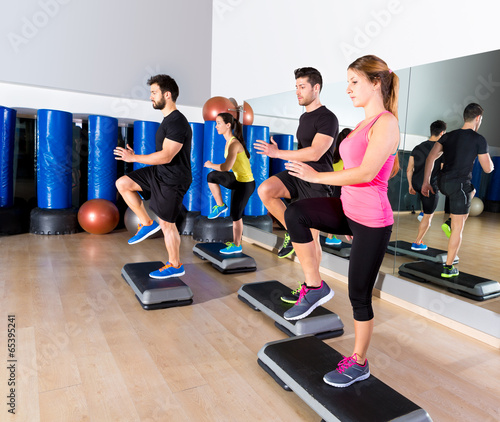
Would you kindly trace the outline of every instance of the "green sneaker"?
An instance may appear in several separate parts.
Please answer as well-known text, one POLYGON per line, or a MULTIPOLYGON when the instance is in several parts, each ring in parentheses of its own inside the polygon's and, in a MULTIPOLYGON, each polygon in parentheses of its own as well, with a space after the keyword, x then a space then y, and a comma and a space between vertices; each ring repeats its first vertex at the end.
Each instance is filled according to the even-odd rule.
POLYGON ((299 298, 301 287, 302 289, 302 284, 299 283, 299 287, 288 294, 283 295, 280 299, 284 302, 286 303, 295 304, 299 298))
POLYGON ((285 258, 291 255, 294 251, 293 245, 292 245, 290 237, 288 233, 285 233, 285 236, 283 244, 281 248, 278 252, 278 257, 281 258, 285 258))
POLYGON ((441 227, 443 231, 448 238, 450 238, 451 232, 451 219, 449 219, 445 221, 446 222, 442 224, 441 227))
POLYGON ((452 264, 451 266, 443 265, 443 272, 441 273, 441 277, 445 278, 449 278, 458 276, 459 274, 459 270, 455 267, 452 264))

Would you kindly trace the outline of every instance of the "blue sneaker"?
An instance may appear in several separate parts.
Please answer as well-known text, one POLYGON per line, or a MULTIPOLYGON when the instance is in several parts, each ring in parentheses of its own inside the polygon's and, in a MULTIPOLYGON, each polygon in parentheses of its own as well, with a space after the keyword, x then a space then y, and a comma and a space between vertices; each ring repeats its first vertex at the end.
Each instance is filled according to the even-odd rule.
POLYGON ((214 206, 208 216, 208 219, 215 219, 228 209, 227 205, 225 204, 224 204, 220 206, 216 205, 214 206))
POLYGON ((418 244, 416 243, 412 243, 411 250, 418 251, 426 251, 428 248, 428 246, 422 243, 418 244))
POLYGON ((237 246, 233 243, 231 242, 227 242, 226 245, 227 247, 220 250, 219 252, 222 254, 234 254, 241 253, 242 251, 242 246, 237 246))
POLYGON ((296 320, 301 319, 307 316, 315 309, 330 300, 334 295, 334 293, 324 281, 322 281, 321 287, 316 289, 307 288, 303 283, 298 299, 295 305, 284 313, 284 318, 287 320, 296 320))
POLYGON ((424 214, 425 213, 421 212, 420 213, 417 217, 418 221, 421 222, 423 218, 424 214))
POLYGON ((151 236, 160 230, 161 228, 157 222, 153 220, 153 223, 147 226, 140 224, 138 226, 138 230, 134 236, 128 240, 128 244, 132 245, 140 242, 151 236))
POLYGON ((325 240, 325 245, 330 246, 339 246, 342 244, 342 240, 339 239, 335 236, 332 237, 334 238, 328 238, 328 236, 325 240))
POLYGON ((368 360, 365 361, 364 365, 361 365, 356 362, 356 353, 352 356, 343 358, 339 363, 337 369, 328 373, 323 377, 323 381, 328 384, 335 387, 347 387, 356 382, 369 378, 370 374, 368 360))
POLYGON ((167 262, 165 266, 164 266, 158 270, 154 271, 149 274, 149 277, 157 279, 164 279, 172 277, 179 277, 185 274, 185 272, 184 268, 182 264, 177 268, 173 266, 170 262, 167 262))

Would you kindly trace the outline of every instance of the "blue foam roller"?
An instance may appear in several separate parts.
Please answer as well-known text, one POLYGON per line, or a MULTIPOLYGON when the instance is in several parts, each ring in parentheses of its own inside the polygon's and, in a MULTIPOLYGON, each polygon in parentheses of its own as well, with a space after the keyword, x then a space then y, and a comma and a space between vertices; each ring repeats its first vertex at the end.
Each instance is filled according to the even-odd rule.
MULTIPOLYGON (((224 156, 225 140, 223 136, 218 134, 215 127, 217 123, 214 121, 206 121, 204 125, 203 156, 203 165, 207 160, 217 164, 223 163, 225 160, 224 156)), ((217 204, 212 195, 208 186, 207 177, 208 173, 214 170, 203 167, 202 172, 201 205, 201 216, 208 216, 213 206, 217 204)), ((221 186, 222 199, 229 207, 230 201, 231 191, 221 186)))
POLYGON ((72 114, 68 112, 42 109, 37 112, 37 161, 36 165, 37 175, 37 191, 38 207, 44 209, 66 209, 72 207, 72 144, 73 140, 72 123, 72 114))
POLYGON ((201 206, 202 178, 204 160, 203 159, 204 124, 200 123, 190 123, 192 131, 191 156, 192 184, 184 196, 183 203, 187 210, 193 212, 201 212, 201 206))
POLYGON ((496 156, 492 158, 495 170, 492 172, 488 188, 487 193, 486 199, 490 201, 500 201, 500 156, 496 156))
MULTIPOLYGON (((161 124, 157 122, 145 121, 134 121, 134 151, 136 154, 145 155, 150 154, 156 152, 156 143, 155 139, 156 135, 156 132, 160 125, 161 124)), ((147 164, 133 162, 133 169, 136 170, 140 168, 148 166, 147 164)))
POLYGON ((113 151, 117 145, 118 135, 118 120, 114 117, 90 115, 88 119, 88 129, 89 133, 88 144, 89 148, 88 159, 88 200, 95 199, 105 199, 116 203, 116 190, 115 183, 117 176, 117 162, 114 156, 113 151))
POLYGON ((17 114, 16 110, 0 106, 0 207, 9 207, 13 206, 14 187, 13 172, 14 151, 15 141, 16 115, 17 114))
POLYGON ((259 126, 249 125, 243 127, 244 136, 246 143, 251 155, 250 160, 251 167, 256 184, 256 188, 254 192, 251 196, 244 210, 244 215, 251 216, 261 216, 267 214, 267 210, 258 195, 257 190, 261 183, 268 179, 270 175, 270 161, 268 156, 264 155, 258 154, 254 148, 254 144, 256 140, 263 140, 269 143, 269 128, 265 126, 259 126))
MULTIPOLYGON (((276 133, 271 135, 278 146, 279 150, 294 150, 294 135, 276 133)), ((285 165, 286 161, 278 158, 272 158, 271 161, 271 175, 274 175, 278 173, 286 170, 285 165)))

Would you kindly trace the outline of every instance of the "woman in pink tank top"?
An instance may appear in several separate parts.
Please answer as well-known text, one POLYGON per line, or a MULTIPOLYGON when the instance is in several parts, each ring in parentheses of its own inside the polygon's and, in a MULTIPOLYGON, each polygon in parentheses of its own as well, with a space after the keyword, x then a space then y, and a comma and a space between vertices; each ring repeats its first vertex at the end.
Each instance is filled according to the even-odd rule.
POLYGON ((399 79, 383 60, 375 56, 364 56, 353 62, 348 68, 347 74, 348 80, 347 92, 355 107, 363 107, 366 116, 340 145, 340 154, 344 164, 344 170, 332 172, 317 172, 302 162, 289 162, 286 167, 290 174, 309 182, 338 186, 342 186, 341 198, 315 198, 298 201, 290 205, 285 214, 286 222, 295 251, 304 272, 305 280, 295 305, 283 314, 286 320, 295 320, 303 318, 333 297, 333 292, 321 278, 311 232, 312 228, 328 233, 344 234, 352 239, 348 276, 349 296, 353 310, 355 338, 353 352, 339 363, 337 368, 324 376, 324 382, 335 387, 345 387, 370 376, 367 355, 374 324, 374 317, 372 305, 372 291, 392 232, 393 214, 387 195, 388 181, 398 170, 397 152, 399 141, 399 130, 397 114, 399 79))

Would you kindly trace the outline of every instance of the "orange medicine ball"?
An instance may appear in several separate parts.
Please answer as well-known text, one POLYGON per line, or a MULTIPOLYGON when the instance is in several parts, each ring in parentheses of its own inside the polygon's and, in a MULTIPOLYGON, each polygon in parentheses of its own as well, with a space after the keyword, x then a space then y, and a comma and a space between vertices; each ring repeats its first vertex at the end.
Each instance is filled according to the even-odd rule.
POLYGON ((204 121, 215 121, 218 114, 223 113, 229 113, 233 115, 233 117, 237 118, 237 112, 233 103, 227 98, 219 96, 215 96, 206 101, 204 105, 202 111, 204 121))

